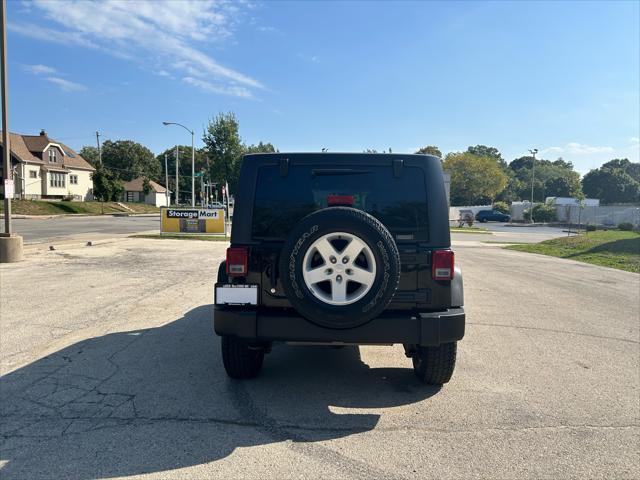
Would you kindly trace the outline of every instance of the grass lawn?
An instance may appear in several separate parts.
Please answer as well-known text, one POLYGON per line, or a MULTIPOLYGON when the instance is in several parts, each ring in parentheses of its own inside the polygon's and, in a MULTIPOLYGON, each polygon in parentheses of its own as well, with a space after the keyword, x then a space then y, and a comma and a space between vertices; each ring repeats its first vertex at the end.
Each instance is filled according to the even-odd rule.
MULTIPOLYGON (((123 204, 130 208, 133 212, 123 208, 115 202, 99 202, 95 201, 87 202, 76 202, 66 201, 52 202, 33 200, 12 200, 12 214, 27 215, 48 215, 71 214, 84 214, 95 215, 121 213, 154 213, 159 212, 159 208, 152 205, 137 203, 127 203, 123 202, 123 204)), ((0 202, 0 212, 3 212, 3 202, 0 202)))
POLYGON ((160 239, 187 240, 215 241, 229 241, 231 237, 227 237, 219 235, 194 235, 186 234, 188 235, 172 234, 136 234, 134 235, 130 235, 130 238, 137 238, 160 239))
POLYGON ((450 232, 463 233, 488 234, 493 234, 488 229, 480 227, 450 227, 450 232))
POLYGON ((505 246, 506 249, 566 258, 597 265, 620 269, 640 274, 640 234, 635 232, 610 230, 612 231, 597 231, 570 237, 563 237, 534 244, 513 245, 505 246))

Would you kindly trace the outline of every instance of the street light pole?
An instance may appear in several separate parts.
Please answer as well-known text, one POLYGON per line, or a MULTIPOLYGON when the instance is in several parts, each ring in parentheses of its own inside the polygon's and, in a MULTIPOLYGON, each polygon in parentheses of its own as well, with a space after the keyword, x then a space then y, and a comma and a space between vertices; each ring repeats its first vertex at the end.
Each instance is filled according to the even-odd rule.
POLYGON ((533 216, 533 212, 534 190, 535 167, 535 165, 536 154, 538 153, 538 149, 532 149, 528 151, 532 154, 532 170, 531 191, 531 195, 530 218, 530 223, 534 223, 533 216))
POLYGON ((179 162, 179 154, 178 145, 176 145, 176 158, 175 162, 176 170, 176 184, 175 203, 177 207, 179 204, 179 172, 178 168, 179 162))
POLYGON ((191 191, 192 207, 195 207, 195 160, 194 137, 194 131, 179 123, 175 122, 170 122, 162 121, 163 125, 167 126, 170 125, 174 125, 182 127, 190 133, 192 138, 192 173, 191 177, 192 189, 191 191))

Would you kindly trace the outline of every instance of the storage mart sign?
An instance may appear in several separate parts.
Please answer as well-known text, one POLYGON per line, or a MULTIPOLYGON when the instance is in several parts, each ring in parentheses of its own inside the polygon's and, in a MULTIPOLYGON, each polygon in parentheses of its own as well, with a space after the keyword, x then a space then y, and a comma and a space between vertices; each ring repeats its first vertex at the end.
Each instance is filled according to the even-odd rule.
POLYGON ((161 233, 207 234, 226 234, 224 209, 173 208, 161 207, 161 233))

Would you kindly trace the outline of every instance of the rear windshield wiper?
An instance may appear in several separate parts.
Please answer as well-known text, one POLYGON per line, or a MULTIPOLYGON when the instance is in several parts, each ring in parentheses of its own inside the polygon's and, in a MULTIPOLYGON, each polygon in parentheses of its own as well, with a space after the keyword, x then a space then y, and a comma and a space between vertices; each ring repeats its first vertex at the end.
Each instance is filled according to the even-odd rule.
POLYGON ((335 175, 348 175, 367 174, 372 172, 368 170, 344 169, 315 169, 311 171, 312 176, 335 175))

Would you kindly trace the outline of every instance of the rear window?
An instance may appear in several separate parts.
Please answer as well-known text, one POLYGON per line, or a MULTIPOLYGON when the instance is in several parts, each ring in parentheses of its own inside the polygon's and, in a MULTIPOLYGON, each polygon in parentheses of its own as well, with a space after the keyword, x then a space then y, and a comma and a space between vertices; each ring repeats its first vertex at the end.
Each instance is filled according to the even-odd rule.
POLYGON ((427 201, 424 173, 422 169, 414 167, 403 167, 400 177, 394 177, 392 166, 332 167, 314 165, 292 166, 285 177, 281 176, 279 166, 264 166, 259 169, 254 203, 252 233, 254 239, 284 240, 298 221, 308 214, 336 203, 352 203, 353 207, 365 211, 380 220, 394 235, 397 240, 428 240, 427 201))

